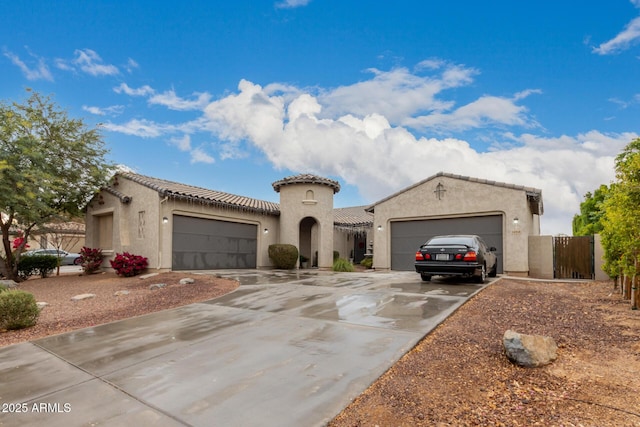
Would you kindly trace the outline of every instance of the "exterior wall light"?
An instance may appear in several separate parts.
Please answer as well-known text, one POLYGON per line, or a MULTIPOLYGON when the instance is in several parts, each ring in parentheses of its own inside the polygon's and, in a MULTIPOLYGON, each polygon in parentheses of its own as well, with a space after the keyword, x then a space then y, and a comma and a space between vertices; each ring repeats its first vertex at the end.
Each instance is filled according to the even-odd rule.
POLYGON ((382 231, 383 227, 380 225, 378 225, 377 229, 378 231, 382 231))
POLYGON ((265 228, 263 231, 264 234, 268 234, 269 232, 268 228, 265 228))
POLYGON ((163 224, 167 224, 169 221, 170 220, 166 217, 163 217, 162 220, 163 224))
POLYGON ((518 225, 519 221, 518 217, 515 217, 513 220, 513 224, 516 225, 518 225))

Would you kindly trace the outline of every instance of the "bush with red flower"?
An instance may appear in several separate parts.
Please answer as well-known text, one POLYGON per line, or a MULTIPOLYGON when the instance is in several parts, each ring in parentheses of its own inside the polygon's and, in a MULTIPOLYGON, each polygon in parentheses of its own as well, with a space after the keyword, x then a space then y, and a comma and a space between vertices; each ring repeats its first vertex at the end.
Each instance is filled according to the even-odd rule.
POLYGON ((139 255, 135 255, 125 252, 121 254, 117 253, 114 259, 110 261, 111 266, 119 276, 128 277, 135 276, 147 268, 148 264, 148 258, 139 255))
POLYGON ((82 267, 85 274, 91 274, 97 272, 101 267, 104 257, 100 248, 91 248, 82 246, 80 253, 80 263, 82 267))

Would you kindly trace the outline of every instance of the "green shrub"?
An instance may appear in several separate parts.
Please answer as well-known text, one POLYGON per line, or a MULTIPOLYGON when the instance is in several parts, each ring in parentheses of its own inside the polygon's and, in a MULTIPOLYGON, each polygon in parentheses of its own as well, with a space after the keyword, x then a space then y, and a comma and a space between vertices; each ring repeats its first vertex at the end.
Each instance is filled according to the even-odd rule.
POLYGON ((373 258, 371 257, 365 257, 360 263, 360 265, 366 268, 371 269, 373 264, 373 258))
POLYGON ((339 258, 334 262, 333 267, 333 271, 340 272, 351 272, 355 271, 355 269, 353 265, 347 260, 343 258, 339 258))
POLYGON ((80 253, 80 263, 82 267, 85 274, 92 274, 100 269, 103 261, 103 256, 101 248, 94 248, 82 247, 80 253))
POLYGON ((7 286, 0 284, 0 293, 8 290, 9 288, 7 286))
POLYGON ((8 290, 0 293, 0 329, 14 330, 29 327, 35 324, 40 312, 33 294, 19 290, 8 290))
POLYGON ((18 276, 22 279, 26 279, 31 276, 37 274, 44 278, 48 276, 58 265, 58 257, 51 255, 34 255, 30 256, 25 256, 21 257, 18 266, 18 276))
POLYGON ((271 259, 276 269, 287 269, 287 270, 295 268, 297 264, 299 255, 298 250, 294 245, 288 244, 271 244, 268 249, 269 258, 271 259))

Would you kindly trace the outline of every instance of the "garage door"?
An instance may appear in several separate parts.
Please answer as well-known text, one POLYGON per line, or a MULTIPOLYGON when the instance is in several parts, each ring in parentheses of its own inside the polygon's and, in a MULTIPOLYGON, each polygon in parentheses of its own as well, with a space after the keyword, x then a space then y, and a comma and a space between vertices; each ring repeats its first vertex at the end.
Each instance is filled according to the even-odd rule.
POLYGON ((231 269, 256 268, 257 240, 257 225, 173 215, 173 231, 172 266, 173 270, 231 269))
POLYGON ((414 270, 415 254, 418 248, 430 238, 437 235, 456 234, 475 234, 481 236, 489 247, 493 246, 497 248, 498 266, 498 274, 503 272, 502 219, 501 215, 486 216, 408 221, 391 222, 391 270, 414 270))

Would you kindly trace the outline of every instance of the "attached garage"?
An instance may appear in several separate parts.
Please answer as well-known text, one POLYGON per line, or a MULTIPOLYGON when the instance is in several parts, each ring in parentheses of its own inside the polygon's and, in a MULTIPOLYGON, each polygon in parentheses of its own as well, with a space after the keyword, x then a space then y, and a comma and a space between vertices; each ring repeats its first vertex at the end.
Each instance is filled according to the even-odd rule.
POLYGON ((457 234, 478 234, 490 246, 496 247, 498 259, 498 273, 525 276, 529 271, 528 254, 528 240, 530 235, 538 235, 540 231, 540 216, 543 212, 542 195, 540 189, 441 172, 385 198, 368 207, 367 211, 374 214, 373 233, 374 237, 373 265, 376 270, 397 270, 412 271, 417 248, 429 238, 436 235, 457 234))
POLYGON ((437 235, 458 234, 475 234, 480 236, 489 247, 493 246, 497 248, 498 264, 498 273, 503 273, 503 215, 480 216, 457 218, 445 218, 391 222, 391 270, 414 271, 415 252, 421 244, 425 243, 428 239, 437 235))
POLYGON ((172 270, 235 269, 252 269, 257 267, 257 225, 193 217, 173 215, 173 229, 172 270))

